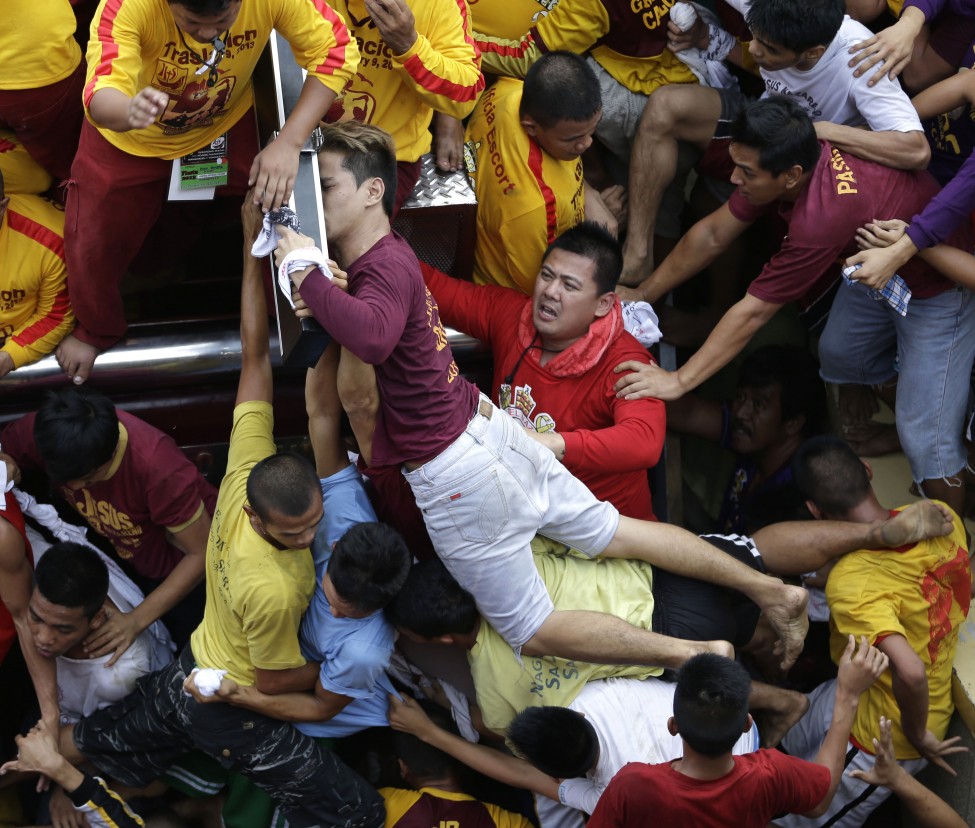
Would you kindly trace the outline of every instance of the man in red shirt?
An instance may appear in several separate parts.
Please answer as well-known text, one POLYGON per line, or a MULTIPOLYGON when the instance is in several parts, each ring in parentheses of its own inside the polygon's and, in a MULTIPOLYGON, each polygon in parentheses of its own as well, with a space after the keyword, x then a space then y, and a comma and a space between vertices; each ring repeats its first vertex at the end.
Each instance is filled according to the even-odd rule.
POLYGON ((825 812, 843 775, 846 746, 860 696, 887 667, 887 657, 863 639, 856 655, 854 639, 851 635, 839 667, 837 694, 831 726, 818 754, 811 763, 766 748, 743 756, 731 756, 732 745, 753 726, 748 710, 750 677, 738 663, 707 653, 691 658, 680 671, 674 695, 674 713, 667 725, 671 733, 682 737, 683 757, 668 763, 649 765, 634 762, 624 766, 605 790, 588 824, 589 828, 632 828, 646 825, 649 813, 662 825, 693 825, 699 828, 716 828, 733 824, 746 828, 762 828, 783 811, 815 816, 825 812))
POLYGON ((625 516, 654 521, 647 471, 659 461, 665 436, 665 410, 662 402, 652 398, 630 401, 617 397, 613 387, 618 377, 612 369, 623 360, 651 363, 650 355, 623 327, 621 310, 614 291, 623 261, 618 242, 600 225, 586 221, 566 231, 551 244, 543 256, 531 299, 512 289, 493 286, 476 286, 421 264, 425 280, 440 309, 444 323, 489 344, 494 358, 493 401, 544 445, 601 500, 609 501, 625 516))

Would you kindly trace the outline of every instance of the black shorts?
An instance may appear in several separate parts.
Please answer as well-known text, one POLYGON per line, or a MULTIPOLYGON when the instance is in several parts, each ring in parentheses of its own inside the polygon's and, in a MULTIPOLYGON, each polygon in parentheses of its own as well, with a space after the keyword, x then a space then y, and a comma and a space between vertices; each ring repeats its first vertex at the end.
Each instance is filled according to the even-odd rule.
MULTIPOLYGON (((653 583, 654 608, 652 626, 654 632, 681 639, 698 641, 721 640, 729 641, 737 648, 744 646, 753 637, 761 612, 758 606, 741 593, 718 585, 670 573, 655 567, 653 583)), ((715 535, 701 535, 703 540, 759 572, 765 573, 766 569, 757 548, 751 538, 738 535, 715 535)))
POLYGON ((379 793, 329 751, 287 723, 220 702, 200 704, 183 692, 183 682, 196 663, 188 645, 172 665, 139 681, 136 691, 121 701, 79 721, 74 730, 75 746, 103 773, 127 785, 142 787, 163 774, 178 758, 195 748, 215 758, 223 767, 245 775, 270 795, 295 828, 316 825, 343 826, 347 828, 382 828, 386 811, 379 793))

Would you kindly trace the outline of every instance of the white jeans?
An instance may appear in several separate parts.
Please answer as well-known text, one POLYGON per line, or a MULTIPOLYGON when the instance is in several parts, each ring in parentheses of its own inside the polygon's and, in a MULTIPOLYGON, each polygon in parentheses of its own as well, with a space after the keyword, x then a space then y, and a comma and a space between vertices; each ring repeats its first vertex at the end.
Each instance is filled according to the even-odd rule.
POLYGON ((483 617, 518 651, 533 635, 555 608, 533 563, 530 542, 537 532, 593 556, 600 554, 614 537, 619 521, 619 513, 611 504, 600 501, 556 459, 553 453, 527 436, 521 426, 482 396, 479 408, 464 431, 445 451, 415 471, 405 473, 438 556, 461 586, 472 594, 483 617))

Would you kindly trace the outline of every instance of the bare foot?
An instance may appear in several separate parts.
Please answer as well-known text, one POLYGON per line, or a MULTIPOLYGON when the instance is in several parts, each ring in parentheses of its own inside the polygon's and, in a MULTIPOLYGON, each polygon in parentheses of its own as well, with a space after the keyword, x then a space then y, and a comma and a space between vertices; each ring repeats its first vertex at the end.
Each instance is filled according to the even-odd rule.
POLYGON ((79 340, 72 334, 68 334, 61 342, 55 352, 57 362, 67 375, 76 384, 83 384, 89 376, 96 358, 100 352, 93 346, 79 340))
POLYGON ((901 442, 894 424, 878 423, 872 420, 848 428, 844 427, 843 438, 859 457, 877 457, 901 451, 901 442))
POLYGON ((808 593, 803 587, 787 585, 780 581, 777 598, 762 607, 763 612, 778 636, 774 649, 775 654, 781 657, 781 669, 788 670, 802 652, 804 640, 809 626, 807 611, 808 593))
POLYGON ((762 748, 773 748, 777 746, 792 727, 802 718, 809 706, 809 698, 803 694, 795 691, 776 688, 776 692, 770 705, 753 713, 758 721, 762 748))
POLYGON ((946 506, 927 500, 923 500, 912 504, 882 524, 880 530, 880 536, 884 547, 893 548, 916 543, 924 539, 946 536, 952 532, 953 526, 952 514, 946 506))
POLYGON ((624 249, 624 263, 618 284, 625 287, 635 287, 647 278, 653 270, 653 255, 651 251, 641 254, 635 254, 624 249))
POLYGON ((465 133, 463 124, 458 120, 442 113, 437 113, 434 122, 434 154, 437 169, 444 173, 461 170, 463 166, 463 148, 465 133))

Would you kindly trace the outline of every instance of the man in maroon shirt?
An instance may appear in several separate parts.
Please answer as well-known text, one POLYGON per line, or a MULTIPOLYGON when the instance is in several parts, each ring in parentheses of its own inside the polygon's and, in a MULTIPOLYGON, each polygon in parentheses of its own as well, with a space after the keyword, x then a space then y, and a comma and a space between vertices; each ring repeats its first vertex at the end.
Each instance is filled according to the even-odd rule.
POLYGON ((45 472, 68 503, 86 520, 90 527, 110 541, 118 557, 130 567, 133 577, 148 597, 132 612, 115 614, 84 642, 93 658, 114 651, 113 663, 148 626, 161 617, 179 647, 183 645, 202 618, 205 597, 202 585, 207 540, 217 493, 168 436, 128 413, 115 408, 109 399, 95 390, 69 387, 50 394, 36 414, 29 414, 7 427, 3 433, 3 448, 22 469, 35 468, 45 472))
MULTIPOLYGON (((727 311, 700 349, 677 372, 626 362, 616 370, 633 370, 617 382, 617 391, 631 400, 645 395, 673 401, 702 383, 738 355, 751 338, 784 304, 817 293, 838 277, 839 262, 857 253, 857 229, 878 219, 909 219, 931 200, 939 186, 926 171, 904 172, 854 157, 818 139, 809 117, 794 100, 773 96, 750 105, 733 124, 730 152, 736 166, 731 180, 738 188, 727 203, 695 225, 641 288, 659 297, 704 268, 761 215, 777 210, 788 224, 788 234, 780 248, 749 287, 745 297, 727 311)), ((926 497, 943 500, 956 511, 964 509, 966 451, 962 439, 968 394, 968 377, 975 354, 975 297, 916 258, 899 272, 913 296, 903 315, 863 284, 841 284, 819 347, 823 379, 839 384, 882 385, 897 376, 896 428, 915 478, 926 497)))
MULTIPOLYGON (((593 556, 639 557, 676 573, 725 584, 748 595, 763 609, 780 634, 785 664, 796 658, 806 629, 805 592, 754 571, 680 528, 623 518, 612 505, 600 502, 556 460, 554 453, 534 441, 513 419, 502 414, 461 376, 452 357, 436 303, 424 285, 416 257, 404 240, 389 230, 396 175, 391 138, 375 126, 350 122, 327 126, 319 159, 326 222, 335 259, 347 269, 348 294, 316 267, 292 270, 291 278, 307 307, 342 346, 374 367, 381 400, 372 449, 375 464, 403 466, 437 553, 460 583, 474 595, 482 613, 516 650, 597 662, 669 665, 682 662, 689 654, 688 644, 639 630, 612 616, 584 611, 556 612, 533 563, 528 542, 538 531, 593 556)), ((313 242, 284 228, 279 249, 285 267, 313 242)), ((562 303, 553 300, 547 314, 553 320, 563 311, 562 303)))

